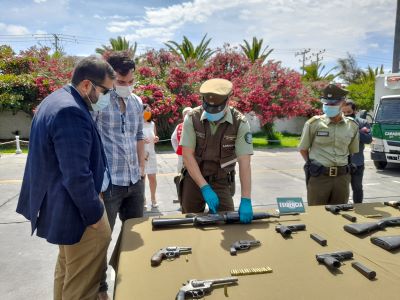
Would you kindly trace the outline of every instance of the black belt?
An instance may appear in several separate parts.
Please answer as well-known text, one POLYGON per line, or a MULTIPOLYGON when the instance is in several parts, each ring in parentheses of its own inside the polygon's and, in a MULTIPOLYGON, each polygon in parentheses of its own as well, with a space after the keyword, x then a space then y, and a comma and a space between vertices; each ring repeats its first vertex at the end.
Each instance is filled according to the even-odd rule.
POLYGON ((322 174, 325 175, 329 175, 327 176, 334 177, 344 175, 350 173, 350 166, 348 165, 344 166, 340 166, 324 167, 322 174))
POLYGON ((230 172, 225 175, 220 176, 216 175, 212 175, 204 176, 204 179, 209 183, 214 181, 227 179, 230 180, 231 176, 235 174, 233 170, 232 172, 230 172))

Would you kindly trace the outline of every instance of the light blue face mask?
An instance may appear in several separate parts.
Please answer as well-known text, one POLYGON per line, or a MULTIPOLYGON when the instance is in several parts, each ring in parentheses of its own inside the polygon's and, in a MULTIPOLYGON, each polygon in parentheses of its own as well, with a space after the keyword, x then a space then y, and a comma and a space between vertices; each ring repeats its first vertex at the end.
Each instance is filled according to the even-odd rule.
POLYGON ((340 112, 340 106, 333 106, 325 105, 324 103, 323 107, 323 111, 326 115, 326 116, 331 118, 337 116, 340 112))
MULTIPOLYGON (((107 92, 105 95, 102 93, 101 92, 96 103, 93 103, 88 94, 86 94, 90 102, 93 111, 100 111, 104 109, 110 102, 110 92, 107 92)), ((92 82, 93 87, 95 87, 93 83, 92 82)))
POLYGON ((214 122, 218 121, 223 118, 224 114, 225 114, 225 110, 222 110, 222 111, 215 114, 210 114, 212 113, 205 112, 205 115, 209 122, 210 121, 214 122))

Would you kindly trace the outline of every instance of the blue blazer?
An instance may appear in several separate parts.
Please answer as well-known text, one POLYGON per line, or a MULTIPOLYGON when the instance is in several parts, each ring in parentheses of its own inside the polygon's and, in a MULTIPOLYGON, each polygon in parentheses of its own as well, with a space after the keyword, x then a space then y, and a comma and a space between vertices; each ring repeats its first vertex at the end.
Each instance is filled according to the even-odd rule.
POLYGON ((63 245, 69 245, 79 242, 87 226, 95 223, 103 216, 104 208, 99 199, 103 178, 107 163, 101 140, 87 106, 78 92, 72 86, 66 86, 49 95, 39 106, 32 121, 28 156, 18 204, 17 211, 31 221, 32 235, 36 229, 38 236, 44 238, 51 243, 63 245))

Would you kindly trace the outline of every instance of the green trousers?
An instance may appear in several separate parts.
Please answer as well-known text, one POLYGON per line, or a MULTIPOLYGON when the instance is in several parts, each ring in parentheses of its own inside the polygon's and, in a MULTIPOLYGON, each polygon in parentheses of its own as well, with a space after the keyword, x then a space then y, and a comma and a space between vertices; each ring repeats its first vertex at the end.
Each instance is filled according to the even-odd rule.
POLYGON ((311 176, 308 182, 307 189, 307 198, 309 206, 317 205, 336 204, 344 204, 348 202, 349 194, 349 186, 351 179, 350 173, 345 175, 335 176, 321 175, 317 177, 311 176))

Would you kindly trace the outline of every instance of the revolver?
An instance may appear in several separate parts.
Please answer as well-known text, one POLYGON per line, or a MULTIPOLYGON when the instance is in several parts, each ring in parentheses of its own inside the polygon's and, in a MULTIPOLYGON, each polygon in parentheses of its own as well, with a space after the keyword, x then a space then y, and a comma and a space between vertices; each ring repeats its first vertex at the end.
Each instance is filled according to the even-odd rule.
POLYGON ((156 266, 160 265, 163 259, 173 259, 180 256, 182 254, 191 253, 191 247, 190 247, 169 246, 161 249, 154 254, 151 258, 151 266, 156 266))
POLYGON ((341 261, 347 260, 353 258, 353 253, 350 251, 344 251, 340 252, 335 252, 323 254, 317 254, 316 257, 317 261, 326 265, 328 268, 335 269, 339 268, 341 265, 341 261))
POLYGON ((253 246, 257 246, 261 245, 261 242, 258 240, 240 240, 233 243, 230 248, 230 254, 232 255, 236 255, 237 253, 237 251, 248 250, 253 246))
POLYGON ((214 279, 202 280, 192 279, 187 281, 179 291, 176 297, 176 300, 184 300, 186 296, 187 296, 193 299, 199 299, 203 298, 206 294, 210 294, 214 286, 223 285, 232 285, 237 283, 238 279, 235 277, 225 277, 227 278, 214 279))

